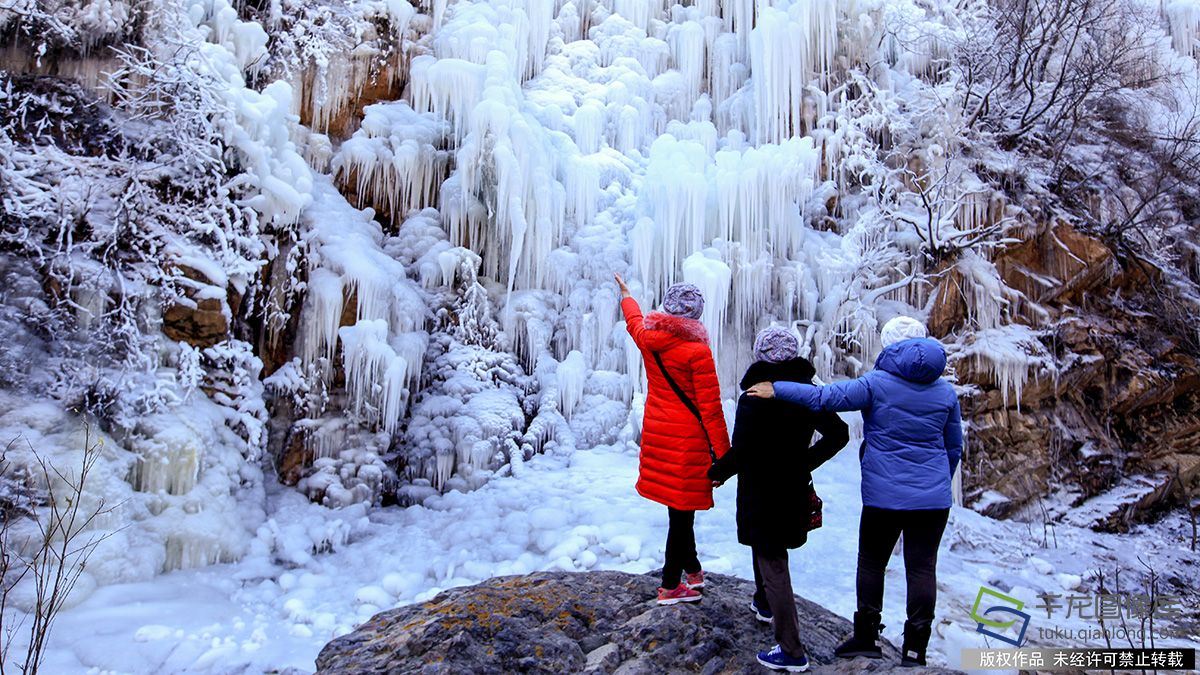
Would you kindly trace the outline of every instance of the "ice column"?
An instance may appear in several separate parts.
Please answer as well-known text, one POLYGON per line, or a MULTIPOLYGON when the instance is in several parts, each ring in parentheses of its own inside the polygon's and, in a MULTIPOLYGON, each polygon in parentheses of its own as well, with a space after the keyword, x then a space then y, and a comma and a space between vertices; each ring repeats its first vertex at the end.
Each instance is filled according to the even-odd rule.
POLYGON ((813 114, 805 109, 806 88, 818 81, 823 84, 828 81, 837 47, 837 10, 835 0, 813 0, 791 4, 786 10, 770 7, 762 8, 750 40, 750 51, 757 111, 758 139, 764 142, 778 142, 803 133, 806 119, 812 120, 813 114))
POLYGON ((1196 55, 1196 45, 1197 37, 1200 33, 1200 0, 1169 0, 1162 5, 1162 11, 1166 18, 1169 26, 1174 48, 1180 53, 1186 56, 1192 57, 1196 55))
POLYGON ((559 399, 559 406, 562 416, 569 420, 576 406, 582 398, 588 374, 588 369, 582 353, 574 349, 558 364, 555 373, 559 399))
POLYGON ((680 24, 673 24, 668 31, 667 40, 671 50, 673 62, 681 74, 685 90, 685 100, 689 104, 697 99, 704 87, 706 58, 706 37, 702 25, 695 21, 687 21, 680 24))
POLYGON ((342 281, 338 275, 325 268, 311 270, 307 284, 307 307, 304 324, 302 359, 306 364, 315 364, 321 357, 331 362, 337 346, 337 332, 340 324, 344 306, 344 299, 342 281))
POLYGON ((682 268, 684 280, 697 286, 705 299, 705 307, 701 319, 709 333, 714 351, 720 351, 722 329, 725 324, 732 276, 731 268, 721 259, 718 251, 713 248, 708 248, 690 255, 683 263, 682 268))
POLYGON ((677 266, 685 256, 700 249, 707 243, 708 193, 707 175, 708 155, 702 142, 677 139, 670 135, 662 135, 652 145, 639 200, 639 207, 650 214, 651 224, 640 220, 631 236, 636 240, 633 255, 635 267, 640 271, 648 293, 656 300, 674 279, 677 266))
POLYGON ((407 402, 408 363, 399 356, 388 342, 388 323, 383 320, 361 320, 353 326, 342 327, 338 332, 343 344, 343 359, 346 375, 346 389, 354 414, 379 425, 389 435, 396 430, 407 402))

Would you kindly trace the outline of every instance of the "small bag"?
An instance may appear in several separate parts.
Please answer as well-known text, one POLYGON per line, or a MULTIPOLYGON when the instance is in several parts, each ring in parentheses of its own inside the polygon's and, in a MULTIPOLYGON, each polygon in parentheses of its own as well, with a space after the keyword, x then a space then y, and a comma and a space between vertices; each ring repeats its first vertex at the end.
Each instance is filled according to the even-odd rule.
POLYGON ((823 502, 816 492, 813 483, 810 481, 809 485, 811 498, 811 507, 810 520, 808 529, 811 531, 820 528, 823 523, 823 513, 822 515, 823 502))

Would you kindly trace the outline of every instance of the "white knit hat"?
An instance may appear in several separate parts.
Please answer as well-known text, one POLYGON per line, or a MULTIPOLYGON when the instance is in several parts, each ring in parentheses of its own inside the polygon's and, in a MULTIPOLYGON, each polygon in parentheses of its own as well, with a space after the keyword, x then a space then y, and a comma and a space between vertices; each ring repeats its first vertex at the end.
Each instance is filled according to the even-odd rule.
POLYGON ((906 316, 898 316, 886 322, 881 331, 882 344, 885 348, 904 340, 915 338, 924 338, 929 335, 924 324, 914 318, 906 316))

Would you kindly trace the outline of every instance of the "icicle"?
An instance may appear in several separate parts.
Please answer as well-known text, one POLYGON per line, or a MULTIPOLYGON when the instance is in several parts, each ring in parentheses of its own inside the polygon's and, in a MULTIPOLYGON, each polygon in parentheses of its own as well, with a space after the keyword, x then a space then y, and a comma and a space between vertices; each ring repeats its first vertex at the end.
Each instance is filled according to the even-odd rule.
POLYGON ((555 371, 556 382, 559 398, 559 408, 563 417, 569 420, 576 406, 582 399, 587 378, 587 365, 581 352, 572 350, 558 365, 555 371))
POLYGON ((449 0, 431 0, 432 7, 433 11, 432 15, 433 21, 433 29, 436 30, 443 25, 446 10, 449 0))
POLYGON ((755 22, 756 7, 759 3, 755 0, 723 0, 723 16, 727 30, 734 35, 738 43, 738 51, 740 55, 745 55, 748 50, 748 40, 755 22))
POLYGON ((453 120, 453 138, 462 138, 469 121, 469 113, 477 105, 483 90, 485 66, 458 59, 438 59, 428 54, 413 58, 410 71, 413 108, 419 112, 431 112, 444 120, 453 120))
POLYGON ((1162 4, 1162 13, 1166 17, 1172 40, 1172 45, 1180 54, 1190 57, 1196 56, 1197 48, 1197 39, 1200 35, 1200 0, 1168 0, 1162 4))
POLYGON ((166 541, 166 556, 164 564, 164 571, 168 571, 203 567, 233 559, 232 555, 225 554, 223 543, 222 532, 193 533, 185 531, 168 535, 166 541))
POLYGON ((982 331, 998 328, 1002 323, 1007 311, 1010 307, 1009 291, 1000 278, 999 273, 991 262, 972 251, 965 251, 956 266, 962 275, 969 321, 973 321, 976 327, 982 331))
POLYGON ((401 221, 411 211, 434 205, 438 188, 448 170, 449 153, 441 149, 445 145, 449 126, 431 113, 418 114, 404 102, 367 106, 360 130, 343 144, 333 162, 334 176, 344 185, 352 188, 360 206, 372 205, 389 214, 393 222, 401 221))
POLYGON ((572 118, 572 125, 575 131, 574 138, 580 152, 584 154, 590 154, 599 151, 606 123, 604 107, 597 101, 589 100, 579 107, 572 118))
POLYGON ((457 164, 469 168, 461 173, 462 195, 479 195, 493 210, 492 227, 484 227, 477 232, 480 238, 470 240, 471 247, 498 253, 486 260, 486 274, 506 281, 510 292, 516 287, 542 287, 546 274, 545 266, 533 262, 543 260, 560 241, 565 214, 565 190, 555 178, 558 167, 550 143, 541 127, 519 109, 519 91, 508 74, 507 59, 501 52, 493 51, 488 57, 486 95, 472 114, 471 129, 458 153, 457 164))
POLYGON ((1053 357, 1046 351, 1036 332, 1024 325, 1008 324, 1001 327, 977 331, 971 343, 954 355, 956 359, 970 358, 975 369, 982 373, 987 373, 1001 393, 1003 405, 1007 407, 1010 398, 1016 401, 1016 407, 1020 410, 1022 392, 1032 373, 1035 379, 1045 370, 1053 374, 1055 370, 1053 357))
POLYGON ((408 362, 402 357, 396 355, 388 365, 383 376, 383 392, 381 409, 383 430, 390 435, 396 431, 407 405, 409 391, 407 387, 411 380, 408 374, 408 362))
POLYGON ((701 320, 708 330, 714 353, 719 352, 722 332, 725 322, 729 299, 732 272, 729 266, 721 259, 718 251, 712 247, 697 252, 687 258, 683 263, 682 268, 684 280, 697 286, 705 299, 705 306, 701 320))
POLYGON ((398 85, 409 67, 408 58, 409 50, 403 47, 402 42, 416 11, 409 3, 402 0, 388 0, 384 2, 370 2, 361 4, 359 21, 374 23, 375 31, 386 26, 386 32, 351 49, 335 49, 314 58, 312 63, 301 74, 301 80, 297 85, 301 93, 295 100, 296 109, 314 131, 342 133, 343 129, 331 129, 330 125, 336 120, 344 120, 368 90, 382 88, 391 90, 398 85), (391 40, 397 41, 389 61, 380 63, 380 48, 386 48, 391 40))
POLYGON ((310 427, 311 431, 305 436, 305 446, 312 451, 315 465, 316 460, 335 457, 347 447, 347 433, 348 421, 343 418, 335 418, 331 420, 322 420, 316 421, 320 426, 310 427))
POLYGON ((681 73, 685 88, 684 100, 687 105, 691 105, 705 88, 706 38, 703 27, 697 21, 688 21, 681 24, 672 24, 667 35, 667 41, 670 46, 674 65, 681 73))
POLYGON ((319 358, 323 358, 331 362, 336 349, 338 329, 340 325, 344 306, 344 295, 342 282, 339 276, 328 270, 319 268, 311 271, 307 284, 307 308, 305 314, 302 359, 306 365, 316 364, 319 358))
POLYGON ((600 167, 598 162, 587 156, 575 156, 570 159, 566 174, 565 187, 567 195, 568 214, 574 216, 576 223, 581 225, 589 223, 594 216, 600 191, 600 167))
POLYGON ((575 2, 569 1, 563 3, 557 14, 555 21, 558 25, 561 32, 563 41, 567 43, 577 42, 583 39, 583 18, 575 2))
POLYGON ((708 161, 703 144, 693 141, 680 141, 669 135, 662 135, 652 145, 638 204, 651 215, 653 223, 649 225, 638 222, 642 232, 635 235, 641 245, 652 242, 648 248, 634 247, 635 265, 644 273, 642 280, 647 286, 647 292, 657 299, 674 279, 678 263, 685 256, 702 248, 707 241, 707 184, 706 173, 708 161))
MULTIPOLYGON (((773 269, 772 261, 768 255, 761 254, 756 258, 749 261, 739 260, 736 269, 732 291, 733 317, 734 323, 742 332, 742 338, 752 337, 754 329, 758 326, 762 317, 770 313, 772 308, 779 305, 772 295, 771 277, 773 269)), ((743 247, 738 248, 744 256, 747 250, 743 247)), ((790 304, 785 301, 784 306, 790 304)))
POLYGON ((740 70, 734 67, 742 62, 742 57, 736 36, 727 33, 719 36, 715 41, 709 58, 710 62, 710 82, 709 89, 714 106, 718 108, 740 88, 745 78, 744 68, 740 70))
POLYGON ((555 15, 555 0, 525 0, 529 22, 528 43, 528 63, 523 77, 527 79, 540 74, 543 68, 552 25, 555 15))
POLYGON ((955 225, 961 231, 965 232, 979 230, 985 228, 991 224, 990 218, 992 210, 991 191, 986 189, 976 181, 971 181, 971 184, 963 188, 966 193, 960 198, 958 210, 955 216, 955 225))
POLYGON ((388 325, 385 320, 361 320, 357 324, 339 329, 339 335, 343 343, 343 362, 346 375, 346 391, 354 414, 377 425, 389 434, 393 433, 402 417, 407 400, 408 362, 396 353, 388 342, 388 325))
POLYGON ((762 8, 750 40, 751 67, 754 74, 754 88, 757 110, 758 138, 764 142, 779 142, 804 133, 803 122, 813 116, 805 110, 805 90, 816 79, 826 85, 831 74, 837 47, 837 8, 835 0, 814 0, 791 4, 786 11, 769 7, 762 8))
POLYGON ((614 13, 625 19, 645 33, 649 32, 651 19, 657 19, 662 9, 662 0, 613 0, 612 4, 614 13))

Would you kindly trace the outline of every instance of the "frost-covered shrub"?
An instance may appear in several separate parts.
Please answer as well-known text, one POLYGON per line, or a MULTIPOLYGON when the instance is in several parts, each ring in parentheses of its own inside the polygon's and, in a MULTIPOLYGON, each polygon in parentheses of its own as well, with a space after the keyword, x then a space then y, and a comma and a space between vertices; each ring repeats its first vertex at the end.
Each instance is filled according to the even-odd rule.
POLYGON ((429 368, 431 381, 415 404, 400 449, 408 479, 422 478, 429 481, 435 489, 474 488, 486 480, 487 474, 508 462, 514 454, 520 455, 520 441, 527 421, 523 402, 530 382, 511 355, 459 342, 449 336, 441 336, 431 344, 430 350, 442 350, 431 362, 429 368))
POLYGON ((28 46, 40 56, 50 52, 73 52, 84 55, 98 52, 104 46, 119 44, 140 43, 151 20, 153 4, 123 0, 13 0, 0 6, 0 39, 7 43, 19 36, 24 46, 28 46))

